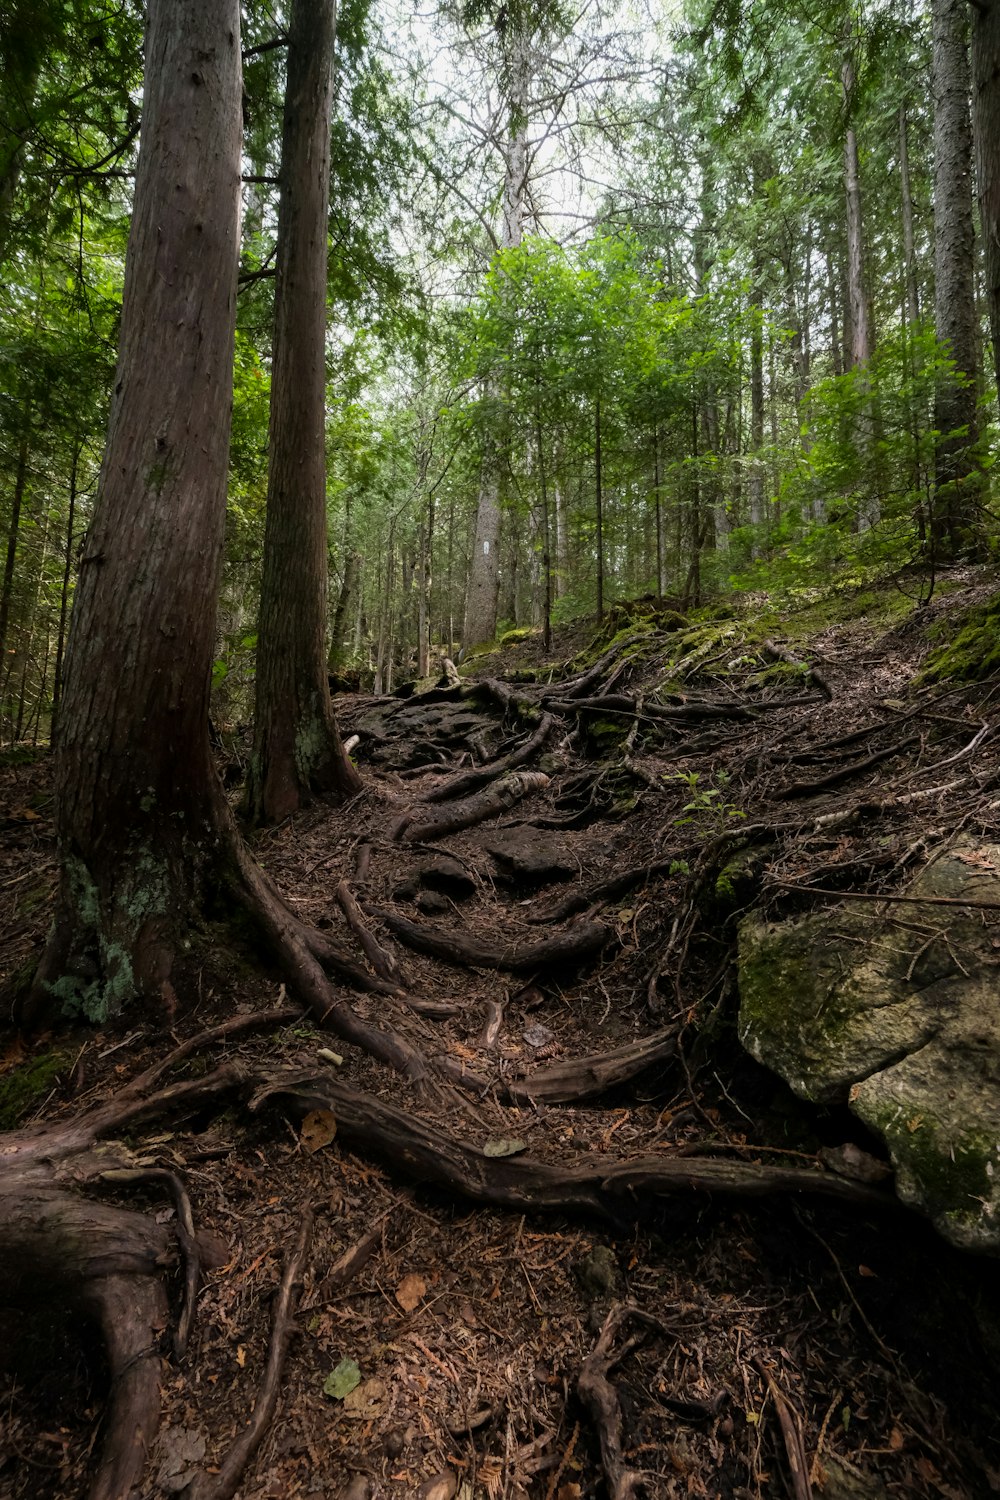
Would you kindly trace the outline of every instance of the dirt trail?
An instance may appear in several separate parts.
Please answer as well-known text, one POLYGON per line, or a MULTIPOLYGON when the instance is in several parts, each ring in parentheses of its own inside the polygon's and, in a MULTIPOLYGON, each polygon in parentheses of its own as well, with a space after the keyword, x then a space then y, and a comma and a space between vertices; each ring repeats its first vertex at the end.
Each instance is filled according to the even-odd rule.
MULTIPOLYGON (((846 620, 796 642, 726 618, 693 626, 668 612, 638 612, 589 650, 541 661, 531 641, 481 663, 475 679, 404 698, 339 700, 367 787, 345 812, 315 811, 259 839, 256 856, 316 939, 316 951, 363 1022, 401 1041, 422 1066, 397 1073, 293 1013, 263 954, 238 969, 209 943, 192 956, 187 982, 195 1003, 174 1043, 242 1014, 282 1005, 283 1024, 206 1039, 146 1088, 195 1079, 198 1101, 124 1128, 139 1169, 169 1171, 189 1193, 202 1268, 187 1353, 161 1364, 162 1426, 141 1493, 219 1493, 216 1470, 248 1420, 273 1345, 274 1295, 285 1276, 296 1331, 272 1384, 278 1406, 236 1492, 247 1497, 402 1496, 576 1500, 580 1496, 985 1495, 995 1491, 998 1304, 989 1267, 959 1257, 895 1204, 890 1192, 829 1171, 817 1153, 850 1141, 872 1150, 846 1112, 808 1110, 740 1050, 734 1032, 734 923, 751 904, 802 910, 823 890, 890 889, 919 858, 929 830, 995 829, 997 754, 989 733, 997 683, 924 688, 911 681, 926 646, 927 618, 888 630, 846 620)), ((97 1424, 107 1395, 100 1346, 57 1308, 0 1312, 4 1371, 0 1496, 84 1495, 100 1443, 97 1424)), ((1 941, 8 970, 39 940, 50 852, 44 763, 6 773, 1 877, 14 905, 1 941)), ((64 1121, 127 1097, 127 1085, 172 1044, 128 1031, 56 1040, 62 1062, 35 1114, 64 1121)), ((178 1208, 165 1177, 88 1188, 173 1230, 178 1208)), ((168 1281, 172 1321, 184 1297, 181 1269, 168 1281)))

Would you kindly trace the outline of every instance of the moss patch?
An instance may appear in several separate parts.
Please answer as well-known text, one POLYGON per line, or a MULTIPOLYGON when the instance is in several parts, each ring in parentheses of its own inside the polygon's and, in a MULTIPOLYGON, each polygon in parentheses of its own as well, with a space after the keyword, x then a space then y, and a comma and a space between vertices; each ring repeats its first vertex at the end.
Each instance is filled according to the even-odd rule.
POLYGON ((951 640, 932 652, 921 675, 924 681, 936 681, 950 679, 961 681, 980 680, 1000 670, 1000 593, 966 615, 963 623, 951 640))
POLYGON ((0 1078, 0 1130, 10 1130, 17 1126, 27 1113, 47 1096, 59 1074, 67 1064, 67 1056, 59 1051, 50 1051, 31 1058, 0 1078))

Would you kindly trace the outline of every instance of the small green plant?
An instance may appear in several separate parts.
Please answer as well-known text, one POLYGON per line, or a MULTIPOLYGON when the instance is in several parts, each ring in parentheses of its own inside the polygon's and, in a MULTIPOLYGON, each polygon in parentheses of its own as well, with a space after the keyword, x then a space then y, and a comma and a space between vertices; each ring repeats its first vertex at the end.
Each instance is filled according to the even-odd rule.
POLYGON ((695 822, 705 824, 721 832, 730 820, 745 817, 745 812, 724 797, 730 778, 726 772, 717 772, 714 777, 714 786, 701 785, 700 773, 691 771, 676 771, 665 775, 664 779, 680 782, 686 789, 690 798, 681 811, 688 815, 676 821, 678 826, 695 822))

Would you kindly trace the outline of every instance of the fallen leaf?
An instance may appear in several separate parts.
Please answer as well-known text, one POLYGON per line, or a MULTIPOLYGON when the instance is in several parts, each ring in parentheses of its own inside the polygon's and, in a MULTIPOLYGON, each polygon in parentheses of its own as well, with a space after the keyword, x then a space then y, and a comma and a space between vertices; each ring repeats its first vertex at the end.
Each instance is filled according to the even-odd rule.
POLYGON ((362 1419, 376 1415, 387 1391, 384 1383, 375 1377, 363 1382, 353 1390, 348 1392, 343 1399, 343 1410, 346 1415, 354 1419, 362 1419))
POLYGON ((888 1442, 889 1448, 893 1451, 898 1451, 902 1449, 904 1445, 904 1438, 900 1429, 894 1426, 890 1432, 888 1442))
POLYGON ((555 1039, 554 1034, 549 1028, 539 1023, 534 1023, 525 1028, 522 1034, 525 1042, 534 1050, 539 1050, 547 1046, 555 1039))
POLYGON ((407 1313, 414 1311, 426 1293, 427 1289, 425 1280, 415 1273, 411 1273, 402 1280, 395 1292, 395 1298, 400 1307, 407 1313))
POLYGON ((457 1477, 451 1471, 445 1471, 426 1481, 418 1488, 417 1493, 418 1500, 453 1500, 458 1487, 457 1477))
POLYGON ((484 1144, 483 1151, 486 1156, 497 1158, 516 1155, 528 1150, 527 1145, 524 1141, 514 1138, 498 1138, 489 1140, 484 1144))
POLYGON ((237 1349, 236 1354, 236 1360, 238 1365, 241 1369, 245 1367, 246 1361, 246 1351, 245 1346, 240 1345, 237 1349))
POLYGON ((198 1467, 205 1456, 208 1447, 204 1435, 195 1430, 182 1427, 173 1427, 165 1430, 159 1438, 159 1450, 162 1456, 157 1476, 157 1482, 160 1488, 168 1493, 178 1493, 185 1489, 197 1475, 198 1467))
POLYGON ((360 1384, 361 1374, 358 1364, 352 1359, 344 1358, 329 1374, 323 1384, 323 1393, 333 1399, 342 1400, 360 1384))
POLYGON ((335 1139, 337 1131, 336 1118, 329 1109, 316 1109, 308 1113, 303 1119, 300 1131, 300 1140, 307 1153, 312 1154, 328 1145, 335 1139))

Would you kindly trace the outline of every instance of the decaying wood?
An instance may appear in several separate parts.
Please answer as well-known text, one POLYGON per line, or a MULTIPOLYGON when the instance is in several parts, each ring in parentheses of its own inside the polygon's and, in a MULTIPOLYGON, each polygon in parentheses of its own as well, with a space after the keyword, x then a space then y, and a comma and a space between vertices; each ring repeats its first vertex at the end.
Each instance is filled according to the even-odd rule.
POLYGON ((367 925, 347 881, 342 879, 336 889, 336 897, 350 928, 357 938, 371 966, 380 977, 397 985, 401 983, 399 966, 395 958, 378 940, 367 925))
POLYGON ((514 771, 505 775, 475 795, 444 807, 436 812, 426 811, 412 812, 394 826, 392 837, 409 843, 434 841, 476 825, 505 811, 522 798, 547 786, 550 778, 543 773, 514 771))
POLYGON ((249 1423, 230 1448, 217 1474, 212 1476, 202 1474, 189 1488, 189 1500, 231 1500, 237 1489, 248 1466, 270 1426, 276 1407, 287 1350, 294 1328, 297 1285, 301 1277, 312 1231, 313 1217, 308 1209, 303 1215, 294 1247, 286 1260, 275 1304, 267 1364, 249 1423))
POLYGON ((549 938, 533 942, 516 942, 495 946, 453 930, 430 924, 414 922, 386 909, 379 909, 378 914, 393 933, 409 947, 453 964, 522 973, 529 973, 557 965, 577 964, 599 953, 611 937, 610 929, 596 922, 581 923, 549 938))
POLYGON ((802 1433, 801 1422, 782 1392, 768 1367, 759 1358, 754 1358, 752 1363, 764 1380, 775 1404, 788 1460, 795 1500, 813 1500, 813 1491, 809 1476, 809 1464, 802 1433))
MULTIPOLYGON (((762 649, 764 653, 774 660, 803 670, 807 665, 786 649, 769 639, 762 643, 762 649)), ((830 702, 833 698, 833 691, 824 675, 812 663, 804 674, 830 702)))
POLYGON ((497 760, 472 770, 455 775, 423 795, 421 800, 426 803, 437 803, 468 795, 529 761, 540 749, 551 732, 555 722, 552 715, 545 713, 533 733, 523 744, 509 754, 497 760))

